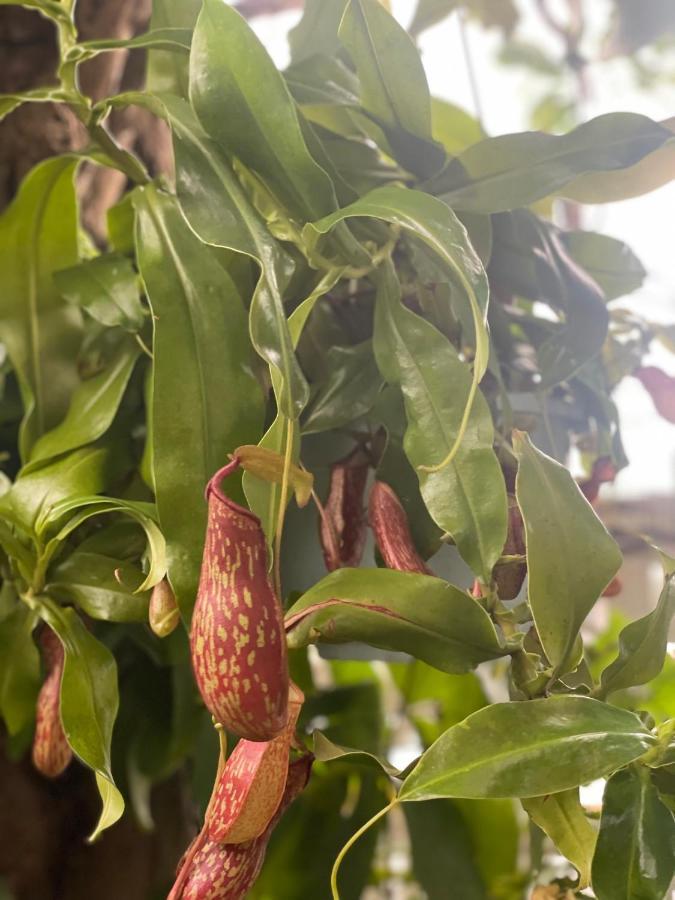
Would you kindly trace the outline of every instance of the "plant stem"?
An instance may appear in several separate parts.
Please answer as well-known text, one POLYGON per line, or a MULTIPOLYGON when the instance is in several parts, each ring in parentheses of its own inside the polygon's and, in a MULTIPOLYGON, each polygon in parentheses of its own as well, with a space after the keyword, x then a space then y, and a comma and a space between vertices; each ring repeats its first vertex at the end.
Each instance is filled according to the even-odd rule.
POLYGON ((75 0, 69 0, 65 7, 70 16, 57 21, 60 58, 58 73, 62 88, 73 96, 73 102, 68 104, 86 128, 92 141, 101 149, 114 165, 136 184, 147 184, 150 180, 141 162, 132 154, 120 147, 113 139, 91 109, 91 100, 80 91, 77 77, 78 65, 76 60, 66 58, 70 50, 78 44, 78 34, 71 16, 75 0))
POLYGON ((103 151, 119 170, 126 174, 128 178, 136 184, 147 184, 150 180, 148 175, 140 161, 132 154, 120 147, 101 124, 89 124, 87 126, 90 137, 103 151))
POLYGON ((464 12, 460 9, 458 13, 459 27, 461 43, 466 65, 467 71, 476 117, 482 129, 484 122, 483 112, 477 78, 468 37, 464 12))
POLYGON ((293 420, 287 417, 286 426, 286 436, 284 456, 284 464, 275 537, 274 556, 274 584, 277 595, 281 601, 282 594, 280 557, 281 559, 281 547, 288 494, 290 468, 292 459, 293 443, 293 420))
POLYGON ((398 797, 394 797, 390 802, 370 819, 349 838, 339 853, 335 861, 331 874, 331 888, 333 900, 340 900, 337 882, 337 878, 340 866, 347 853, 359 838, 367 831, 378 821, 391 811, 399 802, 398 797))

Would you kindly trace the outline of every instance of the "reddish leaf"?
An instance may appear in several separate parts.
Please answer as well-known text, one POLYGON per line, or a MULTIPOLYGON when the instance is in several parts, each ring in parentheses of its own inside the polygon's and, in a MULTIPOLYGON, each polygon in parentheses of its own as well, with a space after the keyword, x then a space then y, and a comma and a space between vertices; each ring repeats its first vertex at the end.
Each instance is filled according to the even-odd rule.
POLYGON ((360 563, 366 536, 366 524, 364 506, 364 493, 368 474, 369 464, 361 449, 356 450, 343 460, 333 465, 331 471, 329 492, 325 507, 325 516, 320 519, 320 538, 326 567, 330 572, 341 567, 356 567, 360 563))
POLYGON ((44 626, 40 634, 40 645, 47 672, 47 676, 38 695, 36 710, 36 724, 32 750, 32 758, 35 768, 47 777, 54 778, 61 774, 68 766, 73 756, 62 726, 60 714, 60 686, 64 663, 64 648, 56 635, 49 627, 44 626))
POLYGON ((667 374, 657 367, 649 366, 640 367, 633 373, 641 382, 650 395, 657 411, 665 420, 675 424, 675 378, 667 374))
POLYGON ((212 478, 207 487, 208 519, 200 582, 192 622, 190 643, 196 680, 206 706, 218 722, 238 736, 254 741, 268 741, 280 733, 287 723, 289 679, 281 606, 269 580, 265 539, 258 517, 226 497, 219 487, 221 480, 239 465, 236 459, 212 478))
POLYGON ((209 808, 206 823, 209 839, 221 843, 239 844, 259 837, 266 829, 277 811, 285 789, 289 763, 290 748, 304 697, 295 685, 291 684, 289 703, 289 721, 281 735, 269 742, 240 741, 227 761, 219 777, 212 802, 209 808))
POLYGON ((419 554, 413 542, 406 514, 398 498, 390 486, 384 482, 376 481, 371 490, 369 500, 369 521, 374 533, 378 548, 387 567, 401 571, 423 574, 432 574, 419 554))

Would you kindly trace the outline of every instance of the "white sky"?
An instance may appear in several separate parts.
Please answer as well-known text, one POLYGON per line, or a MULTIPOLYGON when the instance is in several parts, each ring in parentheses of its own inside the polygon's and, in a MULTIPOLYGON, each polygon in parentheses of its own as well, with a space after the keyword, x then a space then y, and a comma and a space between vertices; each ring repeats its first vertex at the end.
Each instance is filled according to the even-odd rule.
MULTIPOLYGON (((646 284, 627 301, 617 301, 655 321, 675 324, 675 182, 649 195, 626 202, 586 208, 584 227, 604 232, 627 242, 639 256, 649 274, 646 284)), ((641 384, 628 377, 615 394, 621 416, 624 442, 631 465, 620 474, 611 492, 622 497, 675 491, 675 427, 659 418, 641 384)), ((505 68, 496 62, 497 35, 469 25, 468 36, 477 77, 485 128, 492 135, 527 129, 527 112, 542 92, 541 79, 517 68, 505 68)), ((584 110, 586 118, 617 110, 643 113, 658 120, 675 116, 675 86, 666 84, 648 93, 636 89, 624 60, 592 65, 589 72, 591 99, 584 110)), ((475 112, 455 15, 421 35, 420 47, 432 93, 475 112)), ((295 11, 253 20, 252 25, 280 67, 288 63, 286 35, 301 15, 295 11)), ((532 0, 519 0, 525 16, 521 36, 559 56, 560 48, 532 13, 532 0)), ((607 0, 594 0, 586 5, 597 18, 592 25, 604 32, 609 8, 607 0)), ((649 360, 675 376, 675 357, 657 346, 649 360)), ((392 0, 393 13, 404 24, 408 23, 415 5, 414 0, 392 0)))

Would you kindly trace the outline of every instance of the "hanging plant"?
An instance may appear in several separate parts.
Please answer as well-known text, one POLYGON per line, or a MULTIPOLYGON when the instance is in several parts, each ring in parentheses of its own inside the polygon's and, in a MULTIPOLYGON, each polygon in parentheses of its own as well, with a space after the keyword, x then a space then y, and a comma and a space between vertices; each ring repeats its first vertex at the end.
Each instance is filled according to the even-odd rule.
MULTIPOLYGON (((675 868, 675 712, 666 637, 675 606, 675 561, 662 552, 663 590, 648 614, 624 625, 611 652, 582 627, 601 597, 616 594, 623 553, 594 508, 599 489, 627 465, 612 391, 624 376, 640 379, 663 418, 674 422, 672 378, 642 360, 660 329, 612 304, 641 285, 645 272, 630 249, 615 239, 553 222, 554 198, 606 203, 667 181, 672 130, 642 115, 611 112, 557 135, 536 131, 491 137, 467 113, 432 97, 414 40, 378 0, 311 1, 291 36, 291 64, 280 72, 244 18, 223 0, 207 0, 190 16, 163 0, 148 33, 128 40, 80 41, 72 3, 25 1, 54 23, 60 46, 58 85, 0 98, 3 114, 24 103, 66 103, 89 136, 88 149, 46 160, 30 170, 0 221, 3 451, 7 459, 0 500, 0 713, 17 753, 30 747, 36 770, 57 779, 74 759, 95 773, 102 809, 92 841, 130 810, 143 821, 143 791, 176 771, 194 772, 201 827, 166 889, 171 900, 357 898, 390 862, 383 822, 390 811, 409 835, 409 877, 433 900, 572 896, 591 887, 598 900, 664 899, 675 868), (161 88, 92 99, 82 92, 78 68, 94 55, 139 47, 166 64, 161 88), (175 177, 156 178, 106 130, 111 111, 141 105, 172 129, 175 177), (83 164, 117 169, 128 182, 123 198, 108 211, 108 242, 97 248, 82 237, 75 178, 83 164), (579 787, 606 778, 601 812, 582 806, 579 787), (526 818, 531 828, 530 856, 517 852, 526 818), (573 448, 586 472, 578 482, 568 468, 573 448), (544 838, 560 851, 555 860, 537 850, 544 838), (651 703, 658 687, 671 708, 651 703), (384 850, 373 865, 378 828, 384 850), (643 181, 656 159, 659 176, 643 181)), ((517 10, 470 3, 471 14, 510 32, 517 10)), ((413 33, 445 16, 420 3, 413 33)))

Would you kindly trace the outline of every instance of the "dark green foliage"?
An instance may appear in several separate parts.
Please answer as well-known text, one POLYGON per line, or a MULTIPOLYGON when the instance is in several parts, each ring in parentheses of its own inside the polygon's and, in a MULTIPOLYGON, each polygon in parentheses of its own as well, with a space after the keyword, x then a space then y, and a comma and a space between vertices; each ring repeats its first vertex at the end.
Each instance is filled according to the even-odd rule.
MULTIPOLYGON (((192 769, 195 800, 207 807, 217 741, 192 681, 187 637, 200 571, 206 516, 204 485, 241 445, 260 444, 282 475, 266 479, 249 470, 224 480, 223 491, 260 517, 270 549, 270 570, 283 596, 292 676, 306 694, 299 735, 317 757, 311 783, 274 832, 253 900, 322 900, 329 895, 333 863, 349 837, 391 801, 394 834, 410 836, 407 878, 434 899, 493 900, 521 899, 538 871, 519 872, 517 800, 580 874, 573 891, 591 884, 599 900, 662 900, 673 873, 675 731, 666 636, 674 610, 673 561, 663 556, 666 582, 654 611, 621 629, 616 647, 583 644, 580 627, 621 564, 621 552, 565 466, 569 448, 582 449, 584 466, 606 457, 617 470, 626 464, 611 388, 637 367, 657 330, 642 320, 629 332, 613 301, 640 287, 646 271, 627 246, 600 233, 558 227, 548 214, 555 195, 597 201, 634 195, 665 183, 672 168, 672 130, 644 116, 612 112, 558 135, 537 131, 489 138, 470 115, 431 97, 414 36, 459 8, 508 34, 518 15, 512 3, 420 1, 409 35, 377 0, 311 0, 291 37, 292 65, 280 73, 247 22, 223 0, 183 3, 155 0, 152 30, 129 41, 79 42, 68 4, 33 1, 60 31, 60 86, 0 99, 3 116, 23 102, 63 101, 76 110, 91 138, 93 159, 127 174, 131 190, 109 214, 109 245, 98 254, 81 238, 74 177, 81 158, 64 155, 35 166, 0 219, 1 297, 0 450, 6 462, 0 493, 0 714, 12 738, 29 733, 42 676, 33 632, 47 622, 66 649, 59 704, 65 736, 78 759, 95 772, 104 807, 95 835, 122 816, 125 800, 146 826, 150 786, 182 767, 192 769), (325 573, 317 520, 344 508, 326 496, 332 466, 354 455, 399 496, 418 552, 438 577, 387 570, 368 541, 362 566, 325 573), (138 159, 112 143, 102 123, 110 109, 139 103, 167 121, 174 137, 175 178, 150 181, 138 159), (149 49, 148 90, 91 102, 79 93, 76 68, 87 57, 123 46, 149 49), (166 576, 177 599, 183 624, 162 642, 147 627, 149 592, 166 576), (579 801, 578 786, 608 776, 598 838, 579 801), (302 465, 314 479, 316 503, 297 510, 288 490, 290 464, 302 465), (527 564, 528 582, 516 601, 500 595, 494 568, 527 564), (508 503, 526 531, 526 555, 506 551, 508 503), (662 698, 641 715, 635 687, 656 684, 662 698)), ((364 887, 390 877, 391 834, 381 819, 355 846, 339 878, 339 897, 358 900, 364 887)), ((504 58, 552 77, 556 67, 536 49, 512 45, 504 58)), ((340 534, 363 525, 367 495, 352 520, 333 523, 340 534)), ((625 43, 626 11, 616 26, 625 43)))

